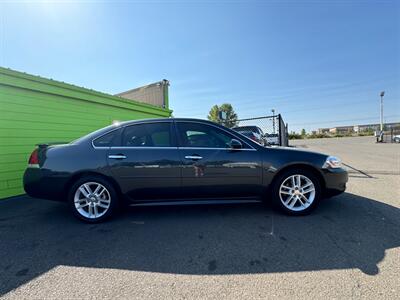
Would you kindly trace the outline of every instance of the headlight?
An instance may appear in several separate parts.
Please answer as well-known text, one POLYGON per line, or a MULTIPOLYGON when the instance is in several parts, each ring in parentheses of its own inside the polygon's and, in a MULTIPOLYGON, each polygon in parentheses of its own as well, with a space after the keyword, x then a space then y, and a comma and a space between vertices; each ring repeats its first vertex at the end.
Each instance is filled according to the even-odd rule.
POLYGON ((323 167, 326 168, 340 168, 342 167, 342 163, 340 159, 336 157, 332 156, 329 156, 326 160, 323 167))

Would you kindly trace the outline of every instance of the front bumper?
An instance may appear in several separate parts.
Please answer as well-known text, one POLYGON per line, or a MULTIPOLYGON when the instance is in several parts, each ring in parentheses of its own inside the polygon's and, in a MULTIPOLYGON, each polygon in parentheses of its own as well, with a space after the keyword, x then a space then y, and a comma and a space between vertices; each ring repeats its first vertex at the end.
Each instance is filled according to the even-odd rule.
POLYGON ((323 170, 324 174, 325 184, 325 192, 326 196, 333 196, 342 193, 346 190, 346 184, 348 180, 348 173, 345 169, 341 168, 336 168, 338 169, 325 169, 323 170))
POLYGON ((66 200, 66 191, 65 187, 67 182, 66 176, 55 176, 45 169, 28 167, 25 171, 23 179, 23 184, 25 192, 31 197, 49 199, 49 200, 64 201, 66 200))

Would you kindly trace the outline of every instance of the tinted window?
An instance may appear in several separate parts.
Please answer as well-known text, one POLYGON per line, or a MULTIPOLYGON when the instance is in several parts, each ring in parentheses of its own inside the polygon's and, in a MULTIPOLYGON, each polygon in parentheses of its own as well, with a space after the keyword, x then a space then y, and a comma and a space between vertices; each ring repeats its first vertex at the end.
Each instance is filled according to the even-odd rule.
POLYGON ((158 123, 148 124, 142 124, 134 125, 126 127, 123 133, 122 138, 121 145, 129 147, 169 147, 174 146, 173 136, 171 134, 171 123, 163 122, 158 123))
POLYGON ((93 141, 93 145, 96 147, 108 147, 112 146, 112 144, 116 135, 118 131, 119 130, 115 130, 98 138, 93 141))
POLYGON ((78 143, 82 141, 83 140, 90 138, 95 139, 96 136, 99 136, 111 130, 111 129, 115 129, 119 126, 115 124, 102 128, 97 130, 79 138, 75 140, 70 142, 70 144, 78 143))
MULTIPOLYGON (((194 123, 178 122, 177 124, 180 140, 180 145, 183 147, 189 147, 212 148, 229 148, 229 144, 232 139, 236 137, 216 127, 204 124, 194 123)), ((245 147, 247 145, 242 145, 245 147)))

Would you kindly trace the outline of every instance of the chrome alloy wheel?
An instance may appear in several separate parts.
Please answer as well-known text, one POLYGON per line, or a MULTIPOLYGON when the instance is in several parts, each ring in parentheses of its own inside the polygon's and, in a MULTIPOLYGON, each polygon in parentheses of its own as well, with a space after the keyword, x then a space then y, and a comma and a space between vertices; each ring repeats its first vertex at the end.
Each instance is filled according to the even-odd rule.
POLYGON ((315 199, 316 193, 314 183, 307 177, 303 175, 298 174, 292 175, 285 179, 282 183, 279 190, 279 195, 280 199, 284 206, 290 210, 295 211, 301 211, 306 209, 312 204, 315 199))
POLYGON ((102 216, 107 212, 110 207, 111 201, 111 197, 109 192, 102 184, 95 182, 88 182, 83 184, 76 190, 74 198, 74 204, 76 209, 82 216, 87 218, 94 219, 98 218, 102 216))

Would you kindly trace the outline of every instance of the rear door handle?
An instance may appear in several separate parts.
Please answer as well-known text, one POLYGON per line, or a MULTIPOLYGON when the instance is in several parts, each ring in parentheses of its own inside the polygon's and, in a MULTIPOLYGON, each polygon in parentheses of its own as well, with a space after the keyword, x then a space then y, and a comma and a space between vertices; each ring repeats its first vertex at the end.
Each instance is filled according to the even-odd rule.
POLYGON ((193 160, 198 160, 202 159, 202 157, 197 155, 189 155, 184 157, 186 158, 184 159, 193 160))
POLYGON ((109 155, 108 158, 113 159, 124 159, 128 158, 124 155, 122 154, 119 154, 115 155, 109 155))

